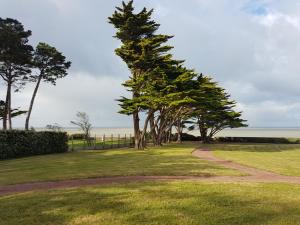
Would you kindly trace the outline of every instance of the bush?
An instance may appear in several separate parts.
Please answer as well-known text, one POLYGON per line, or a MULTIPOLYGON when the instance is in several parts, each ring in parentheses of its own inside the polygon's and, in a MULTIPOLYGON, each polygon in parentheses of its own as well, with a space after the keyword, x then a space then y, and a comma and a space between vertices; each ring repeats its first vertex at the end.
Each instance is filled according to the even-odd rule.
POLYGON ((82 133, 74 133, 76 134, 71 134, 69 135, 69 139, 77 140, 81 140, 85 139, 85 135, 82 133))
POLYGON ((62 132, 53 132, 47 131, 43 132, 27 131, 14 130, 10 131, 0 131, 0 159, 8 159, 22 157, 27 156, 66 152, 68 151, 68 138, 66 133, 62 132))
POLYGON ((221 142, 229 142, 248 143, 268 143, 285 144, 298 144, 300 143, 300 139, 284 138, 279 138, 257 137, 220 137, 216 138, 216 141, 221 142))
MULTIPOLYGON (((186 133, 182 133, 181 138, 182 141, 200 141, 201 139, 201 137, 200 136, 196 136, 186 133)), ((172 137, 172 141, 177 141, 177 133, 175 134, 173 134, 172 137)))

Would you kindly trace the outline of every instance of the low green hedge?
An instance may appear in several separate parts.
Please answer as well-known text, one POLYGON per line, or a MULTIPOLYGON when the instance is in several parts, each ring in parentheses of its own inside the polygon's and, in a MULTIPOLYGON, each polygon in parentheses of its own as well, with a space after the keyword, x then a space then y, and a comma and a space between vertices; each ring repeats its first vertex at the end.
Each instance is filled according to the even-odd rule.
POLYGON ((248 143, 267 143, 284 144, 298 144, 300 143, 300 139, 292 138, 285 138, 267 137, 220 137, 216 138, 216 141, 221 142, 229 142, 248 143))
POLYGON ((66 152, 68 151, 68 137, 66 133, 62 132, 51 132, 47 131, 43 132, 27 131, 16 130, 6 131, 1 130, 0 133, 0 160, 7 159, 22 157, 27 156, 66 152))

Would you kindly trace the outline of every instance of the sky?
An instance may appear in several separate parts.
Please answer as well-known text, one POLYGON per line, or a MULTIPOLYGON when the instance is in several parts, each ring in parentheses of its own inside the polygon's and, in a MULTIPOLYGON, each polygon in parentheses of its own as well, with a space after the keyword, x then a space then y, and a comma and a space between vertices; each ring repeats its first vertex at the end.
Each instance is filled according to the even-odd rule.
MULTIPOLYGON (((161 26, 158 33, 175 35, 170 44, 174 46, 173 54, 176 59, 184 59, 187 67, 210 76, 228 91, 233 99, 238 102, 237 109, 243 111, 243 116, 251 127, 300 127, 300 15, 300 0, 205 0, 135 0, 136 11, 145 7, 154 9, 154 18, 161 26)), ((76 111, 83 111, 88 114, 94 127, 131 127, 131 118, 118 113, 119 107, 116 99, 128 94, 121 84, 131 75, 123 61, 113 51, 120 45, 119 41, 113 38, 115 31, 107 19, 114 12, 114 7, 120 5, 121 1, 116 0, 0 0, 0 18, 16 18, 28 29, 33 32, 29 42, 34 46, 39 42, 45 42, 56 47, 60 51, 73 63, 67 77, 58 81, 56 87, 43 82, 36 98, 30 124, 35 127, 44 127, 48 124, 58 123, 63 126, 71 126, 70 121, 75 119, 76 111)), ((33 86, 29 84, 19 93, 13 93, 13 107, 28 108, 33 86)), ((24 116, 13 120, 14 127, 24 127, 24 116)), ((0 80, 0 100, 5 98, 5 86, 0 80)))

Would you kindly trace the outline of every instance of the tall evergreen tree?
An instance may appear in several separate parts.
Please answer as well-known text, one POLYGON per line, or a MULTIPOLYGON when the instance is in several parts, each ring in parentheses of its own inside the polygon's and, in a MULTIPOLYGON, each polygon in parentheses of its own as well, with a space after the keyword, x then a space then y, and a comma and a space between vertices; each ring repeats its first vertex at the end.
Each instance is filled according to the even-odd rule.
POLYGON ((45 43, 39 43, 36 48, 34 53, 33 60, 33 67, 37 73, 31 75, 30 78, 31 81, 36 83, 31 100, 25 124, 25 129, 28 130, 29 128, 29 122, 33 106, 41 81, 47 82, 53 84, 51 85, 56 85, 57 79, 64 78, 67 74, 67 69, 71 66, 71 62, 67 61, 65 56, 55 48, 45 43))
POLYGON ((162 62, 165 60, 171 60, 171 55, 167 53, 172 47, 165 45, 164 44, 172 37, 167 35, 157 35, 155 33, 160 25, 151 19, 153 10, 148 11, 145 7, 138 13, 134 13, 133 1, 129 1, 128 3, 122 2, 122 7, 116 7, 116 10, 113 15, 109 17, 109 21, 117 30, 115 37, 122 42, 122 46, 116 50, 116 54, 122 58, 130 70, 132 75, 128 81, 124 85, 128 90, 132 92, 132 99, 122 98, 121 101, 122 112, 133 116, 133 120, 135 143, 135 147, 138 149, 144 149, 143 133, 140 128, 140 123, 139 112, 142 110, 145 103, 142 101, 146 83, 144 81, 147 76, 162 62))
POLYGON ((3 120, 3 129, 6 130, 7 128, 7 120, 9 123, 9 129, 13 128, 12 127, 12 111, 11 109, 12 105, 12 101, 11 94, 13 89, 18 90, 20 85, 24 84, 24 81, 26 81, 27 76, 30 72, 33 47, 28 44, 28 37, 32 35, 30 30, 25 30, 22 24, 18 21, 10 18, 4 19, 0 18, 0 75, 3 80, 6 84, 7 89, 4 109, 3 120))

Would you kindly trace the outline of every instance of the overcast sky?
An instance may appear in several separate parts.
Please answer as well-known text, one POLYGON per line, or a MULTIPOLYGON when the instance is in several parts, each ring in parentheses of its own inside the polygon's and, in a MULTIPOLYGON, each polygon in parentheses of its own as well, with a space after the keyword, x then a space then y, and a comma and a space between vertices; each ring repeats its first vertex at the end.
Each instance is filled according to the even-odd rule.
MULTIPOLYGON (((175 35, 170 44, 174 46, 174 54, 177 59, 185 59, 187 66, 212 77, 228 90, 232 96, 238 103, 238 108, 243 111, 243 116, 252 127, 300 127, 300 75, 300 0, 190 0, 186 1, 178 0, 135 0, 136 9, 143 7, 154 8, 154 17, 161 25, 159 33, 175 35)), ((9 17, 20 20, 26 28, 32 30, 33 34, 30 41, 34 46, 40 41, 49 43, 64 53, 68 59, 72 61, 72 67, 67 78, 61 79, 55 87, 43 83, 38 94, 32 115, 31 125, 38 127, 43 127, 48 124, 58 123, 64 126, 69 126, 77 111, 84 111, 89 114, 94 126, 107 127, 131 127, 131 118, 118 114, 118 105, 115 99, 127 93, 120 84, 130 75, 126 66, 114 53, 114 49, 121 43, 112 38, 115 31, 111 25, 107 23, 107 17, 111 15, 115 7, 122 1, 113 0, 0 0, 0 17, 4 18, 9 17)), ((13 106, 19 106, 23 109, 27 109, 33 87, 29 85, 20 93, 13 93, 13 106)), ((25 118, 14 119, 14 127, 23 126, 25 118)), ((0 99, 4 99, 4 87, 3 82, 0 87, 0 99)))

